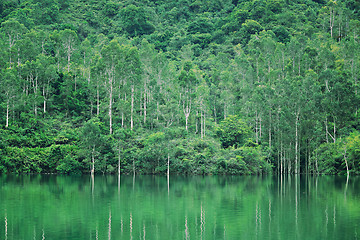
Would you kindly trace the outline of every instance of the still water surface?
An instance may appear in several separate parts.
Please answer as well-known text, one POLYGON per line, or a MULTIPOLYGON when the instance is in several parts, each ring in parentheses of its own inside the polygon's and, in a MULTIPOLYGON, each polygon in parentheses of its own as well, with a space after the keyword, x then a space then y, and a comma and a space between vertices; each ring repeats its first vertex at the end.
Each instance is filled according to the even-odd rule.
POLYGON ((22 176, 2 175, 0 179, 0 239, 10 240, 31 239, 200 239, 360 239, 360 178, 351 176, 349 180, 341 177, 321 177, 307 176, 289 177, 267 176, 263 177, 251 176, 225 177, 220 176, 192 177, 170 176, 169 180, 162 176, 120 176, 97 176, 93 179, 89 176, 48 176, 42 175, 22 176))

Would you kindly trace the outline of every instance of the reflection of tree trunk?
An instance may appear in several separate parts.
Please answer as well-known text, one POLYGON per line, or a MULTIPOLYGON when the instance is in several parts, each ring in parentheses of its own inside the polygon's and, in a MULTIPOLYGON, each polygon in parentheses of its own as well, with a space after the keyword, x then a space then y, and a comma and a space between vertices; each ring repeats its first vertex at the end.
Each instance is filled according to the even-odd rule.
POLYGON ((188 230, 187 216, 185 216, 185 238, 186 240, 190 239, 189 228, 188 230))
POLYGON ((109 210, 109 214, 108 227, 108 239, 110 240, 111 238, 111 210, 109 210))
POLYGON ((146 238, 146 232, 145 223, 143 223, 143 239, 145 240, 146 238))
POLYGON ((92 196, 94 199, 94 174, 91 174, 91 190, 92 196))
POLYGON ((5 209, 5 240, 9 239, 8 238, 8 235, 7 237, 8 234, 7 235, 8 232, 8 223, 6 211, 5 209))
POLYGON ((349 175, 347 175, 346 183, 345 187, 344 196, 345 202, 346 200, 346 198, 348 186, 349 175))
POLYGON ((202 202, 201 204, 201 210, 200 208, 201 212, 200 221, 201 222, 200 227, 200 239, 203 239, 203 235, 205 234, 205 211, 202 206, 202 202))
POLYGON ((132 214, 130 211, 130 240, 132 240, 133 239, 132 234, 133 227, 132 226, 133 219, 132 218, 132 214))
MULTIPOLYGON (((298 232, 298 205, 300 201, 298 192, 298 185, 299 175, 295 175, 295 222, 296 232, 298 232)), ((300 190, 300 185, 299 188, 300 190)))

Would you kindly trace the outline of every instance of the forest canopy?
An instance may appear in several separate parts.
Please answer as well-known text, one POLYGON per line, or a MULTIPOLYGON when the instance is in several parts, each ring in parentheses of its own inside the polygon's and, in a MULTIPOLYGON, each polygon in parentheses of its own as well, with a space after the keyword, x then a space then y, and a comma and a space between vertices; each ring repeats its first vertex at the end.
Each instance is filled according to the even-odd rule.
POLYGON ((360 2, 353 0, 300 0, 296 1, 280 0, 219 0, 142 1, 72 0, 2 0, 0 7, 0 173, 115 173, 166 174, 168 165, 172 174, 257 174, 272 173, 359 174, 360 125, 358 111, 359 102, 360 50, 360 2))

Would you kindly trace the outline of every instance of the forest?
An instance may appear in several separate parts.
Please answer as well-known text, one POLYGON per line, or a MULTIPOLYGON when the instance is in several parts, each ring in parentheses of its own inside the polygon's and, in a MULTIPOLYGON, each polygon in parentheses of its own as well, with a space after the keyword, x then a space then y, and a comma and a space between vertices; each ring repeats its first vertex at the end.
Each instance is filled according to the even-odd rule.
POLYGON ((139 1, 130 0, 1 0, 0 8, 0 173, 49 173, 72 174, 90 173, 151 174, 218 174, 360 174, 360 120, 358 112, 359 101, 360 51, 360 2, 356 0, 146 0, 139 1))

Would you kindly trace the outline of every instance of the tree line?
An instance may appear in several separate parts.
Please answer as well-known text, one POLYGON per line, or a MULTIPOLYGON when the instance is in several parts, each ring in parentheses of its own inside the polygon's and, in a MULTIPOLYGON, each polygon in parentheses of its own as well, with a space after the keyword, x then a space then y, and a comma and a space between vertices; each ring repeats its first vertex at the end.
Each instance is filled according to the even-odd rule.
POLYGON ((303 173, 330 174, 359 173, 359 118, 358 114, 359 42, 360 23, 357 19, 360 6, 354 1, 306 1, 290 2, 277 0, 269 1, 145 1, 141 3, 130 1, 123 3, 104 1, 33 1, 6 1, 0 5, 0 43, 1 47, 0 62, 0 137, 0 172, 75 173, 85 172, 159 174, 168 172, 186 174, 258 174, 274 172, 284 174, 303 173))

